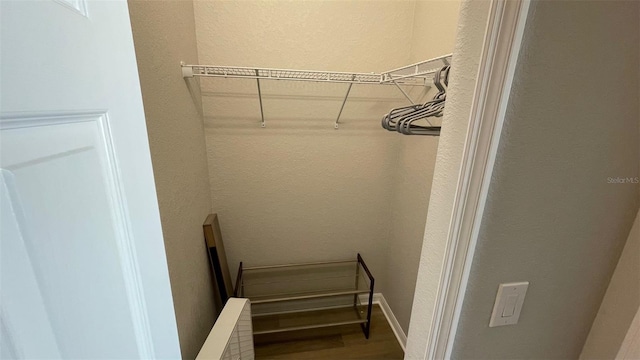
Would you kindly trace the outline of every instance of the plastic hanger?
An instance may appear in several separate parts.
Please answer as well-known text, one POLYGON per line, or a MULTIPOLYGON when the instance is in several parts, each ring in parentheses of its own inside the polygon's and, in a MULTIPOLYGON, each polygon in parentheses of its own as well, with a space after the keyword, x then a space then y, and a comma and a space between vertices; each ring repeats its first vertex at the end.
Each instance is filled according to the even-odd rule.
POLYGON ((425 104, 425 106, 421 109, 412 113, 408 113, 398 120, 398 125, 396 129, 398 132, 409 135, 416 135, 422 132, 414 130, 422 129, 427 130, 429 134, 439 130, 440 126, 434 126, 427 120, 429 126, 415 125, 414 122, 432 117, 441 117, 443 112, 446 98, 446 88, 442 85, 441 80, 442 78, 447 85, 448 83, 448 66, 446 66, 436 72, 434 79, 434 84, 439 91, 435 96, 433 100, 425 104))

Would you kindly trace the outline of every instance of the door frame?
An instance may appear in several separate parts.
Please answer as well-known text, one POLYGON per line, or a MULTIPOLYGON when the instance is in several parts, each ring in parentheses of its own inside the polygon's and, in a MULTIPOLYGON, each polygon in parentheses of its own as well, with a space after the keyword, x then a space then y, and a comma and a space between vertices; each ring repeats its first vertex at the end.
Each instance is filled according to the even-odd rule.
POLYGON ((479 67, 461 164, 457 178, 457 185, 447 238, 443 265, 440 276, 436 300, 424 359, 447 359, 451 356, 480 228, 507 107, 530 4, 530 0, 492 0, 490 7, 482 52, 479 67))

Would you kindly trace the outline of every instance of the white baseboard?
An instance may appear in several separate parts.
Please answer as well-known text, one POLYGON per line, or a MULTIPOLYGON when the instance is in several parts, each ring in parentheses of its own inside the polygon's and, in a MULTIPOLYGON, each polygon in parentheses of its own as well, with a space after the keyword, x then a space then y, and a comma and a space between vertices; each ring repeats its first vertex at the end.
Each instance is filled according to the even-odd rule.
MULTIPOLYGON (((382 293, 373 293, 373 303, 379 305, 388 322, 398 341, 400 345, 404 352, 406 352, 406 347, 407 337, 388 304, 382 293)), ((360 294, 360 302, 364 304, 368 301, 368 294, 360 294)))

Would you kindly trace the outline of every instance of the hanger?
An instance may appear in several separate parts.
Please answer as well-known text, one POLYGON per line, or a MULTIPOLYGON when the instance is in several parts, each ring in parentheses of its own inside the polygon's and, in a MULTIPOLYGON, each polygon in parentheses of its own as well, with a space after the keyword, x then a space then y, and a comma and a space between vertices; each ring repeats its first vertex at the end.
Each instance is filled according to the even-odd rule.
POLYGON ((381 122, 382 127, 390 131, 396 131, 404 134, 413 135, 439 135, 440 126, 433 126, 428 120, 429 117, 441 117, 443 113, 446 96, 446 86, 448 86, 448 79, 450 66, 445 66, 437 71, 434 76, 434 84, 438 90, 433 99, 423 104, 411 105, 392 109, 389 113, 384 115, 381 122), (429 126, 418 125, 412 124, 419 120, 426 120, 429 126), (441 85, 443 81, 445 86, 441 85))
POLYGON ((414 124, 414 122, 421 120, 425 120, 430 117, 442 117, 446 98, 446 89, 442 84, 441 79, 447 86, 450 66, 445 66, 437 71, 434 76, 434 84, 439 91, 430 102, 424 104, 422 108, 416 111, 410 113, 406 113, 398 119, 396 129, 397 132, 409 135, 438 135, 441 126, 434 126, 427 120, 428 126, 414 124))
POLYGON ((426 103, 422 104, 416 104, 392 109, 389 113, 383 116, 382 123, 382 127, 388 130, 393 131, 398 129, 397 125, 397 121, 402 118, 409 115, 421 110, 426 110, 435 100, 439 99, 444 96, 446 90, 441 84, 439 80, 441 71, 438 71, 435 75, 434 79, 434 83, 439 91, 433 98, 432 100, 426 103))

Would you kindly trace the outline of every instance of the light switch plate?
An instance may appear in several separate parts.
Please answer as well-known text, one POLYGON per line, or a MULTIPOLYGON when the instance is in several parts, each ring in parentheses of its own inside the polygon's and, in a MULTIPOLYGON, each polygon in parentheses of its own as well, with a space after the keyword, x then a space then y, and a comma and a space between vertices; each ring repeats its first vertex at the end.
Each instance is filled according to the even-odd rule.
POLYGON ((528 288, 529 282, 517 282, 513 283, 506 283, 500 284, 498 290, 491 317, 489 327, 493 327, 517 324, 524 301, 525 296, 528 288))

